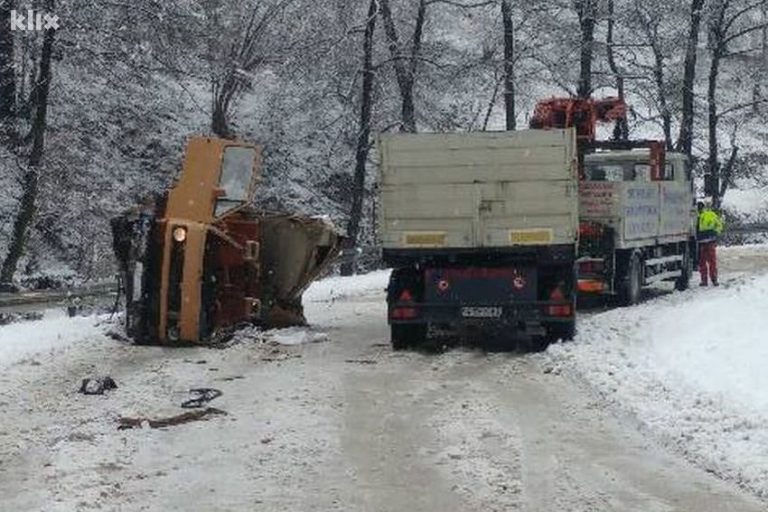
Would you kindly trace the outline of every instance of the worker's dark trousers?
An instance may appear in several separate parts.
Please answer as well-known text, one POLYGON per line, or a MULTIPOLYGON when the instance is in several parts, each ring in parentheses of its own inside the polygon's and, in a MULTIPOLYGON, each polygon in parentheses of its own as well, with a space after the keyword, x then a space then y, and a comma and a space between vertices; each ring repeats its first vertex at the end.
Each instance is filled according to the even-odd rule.
POLYGON ((707 285, 709 277, 715 285, 718 281, 717 273, 716 250, 716 244, 715 240, 710 242, 699 242, 699 269, 701 281, 702 284, 707 285))

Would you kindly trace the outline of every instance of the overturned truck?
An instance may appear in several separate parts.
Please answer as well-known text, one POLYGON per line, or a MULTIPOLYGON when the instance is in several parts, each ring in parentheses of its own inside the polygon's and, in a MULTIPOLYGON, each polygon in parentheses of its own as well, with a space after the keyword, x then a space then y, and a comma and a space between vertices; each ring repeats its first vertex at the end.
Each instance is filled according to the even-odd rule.
POLYGON ((119 267, 126 306, 126 334, 138 343, 190 343, 215 341, 243 323, 279 327, 305 323, 301 301, 303 290, 331 264, 338 253, 342 238, 332 224, 325 219, 288 214, 261 213, 251 205, 261 174, 261 152, 260 147, 236 141, 199 137, 189 141, 180 175, 172 188, 165 194, 112 219, 113 244, 119 267))

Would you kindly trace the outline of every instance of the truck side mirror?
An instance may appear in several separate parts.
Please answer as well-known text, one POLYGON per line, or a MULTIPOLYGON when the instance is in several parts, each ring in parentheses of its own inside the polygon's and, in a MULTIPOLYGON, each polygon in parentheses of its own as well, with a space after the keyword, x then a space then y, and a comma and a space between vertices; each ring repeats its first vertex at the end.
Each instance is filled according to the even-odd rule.
POLYGON ((709 173, 704 176, 705 183, 704 190, 706 196, 716 197, 719 193, 719 180, 717 176, 713 174, 709 173))

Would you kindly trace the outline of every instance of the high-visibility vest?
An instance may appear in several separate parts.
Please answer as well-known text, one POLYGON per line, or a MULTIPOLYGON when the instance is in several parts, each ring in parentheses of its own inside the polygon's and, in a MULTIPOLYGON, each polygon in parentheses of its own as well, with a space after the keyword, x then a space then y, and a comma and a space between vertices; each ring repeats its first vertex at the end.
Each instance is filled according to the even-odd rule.
POLYGON ((710 209, 705 209, 699 214, 698 223, 698 228, 700 239, 703 237, 707 238, 716 236, 721 234, 724 228, 724 223, 718 214, 714 211, 710 209))

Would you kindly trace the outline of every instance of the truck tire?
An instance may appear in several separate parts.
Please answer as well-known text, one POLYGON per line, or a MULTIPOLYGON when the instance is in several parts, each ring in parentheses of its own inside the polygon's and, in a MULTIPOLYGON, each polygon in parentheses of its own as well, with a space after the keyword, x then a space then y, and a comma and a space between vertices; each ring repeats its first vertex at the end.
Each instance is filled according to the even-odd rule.
POLYGON ((525 352, 534 353, 542 352, 546 350, 551 343, 551 339, 548 333, 547 335, 533 336, 521 343, 521 346, 525 352))
POLYGON ((423 323, 416 323, 412 324, 391 324, 391 343, 393 350, 405 350, 423 345, 426 340, 427 329, 427 325, 423 323))
POLYGON ((547 330, 547 337, 551 343, 559 341, 569 341, 574 338, 576 331, 576 325, 575 320, 569 322, 550 325, 547 330))
POLYGON ((675 282, 675 289, 679 291, 684 291, 689 288, 689 284, 693 271, 693 258, 692 258, 689 244, 686 244, 683 255, 682 268, 681 267, 682 273, 675 282))
POLYGON ((619 303, 623 306, 629 306, 637 304, 640 300, 643 281, 643 267, 639 252, 633 252, 629 257, 624 267, 618 289, 618 295, 619 303))

